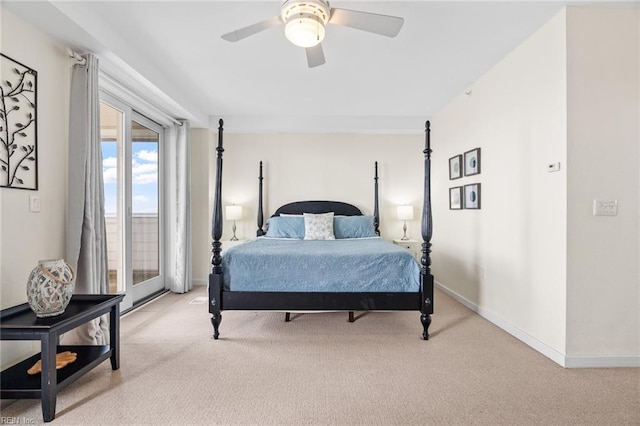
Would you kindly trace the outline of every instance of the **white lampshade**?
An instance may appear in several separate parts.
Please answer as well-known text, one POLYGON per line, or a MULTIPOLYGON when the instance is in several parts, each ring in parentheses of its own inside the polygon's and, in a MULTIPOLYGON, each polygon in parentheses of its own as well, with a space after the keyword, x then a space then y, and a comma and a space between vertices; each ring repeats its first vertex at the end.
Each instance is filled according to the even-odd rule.
POLYGON ((402 205, 397 207, 397 214, 398 220, 413 220, 414 217, 413 212, 413 206, 411 205, 402 205))
POLYGON ((312 15, 301 14, 299 15, 293 16, 285 23, 285 35, 287 39, 297 46, 305 48, 314 46, 320 43, 325 38, 325 30, 323 22, 312 15))
POLYGON ((229 220, 238 220, 242 218, 242 206, 236 205, 228 205, 230 206, 226 206, 226 219, 229 220))

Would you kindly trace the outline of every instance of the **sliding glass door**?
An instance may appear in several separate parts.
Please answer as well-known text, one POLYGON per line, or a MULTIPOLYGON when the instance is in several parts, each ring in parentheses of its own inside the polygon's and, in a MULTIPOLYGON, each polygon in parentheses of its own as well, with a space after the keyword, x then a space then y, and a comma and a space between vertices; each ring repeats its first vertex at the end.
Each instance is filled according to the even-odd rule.
POLYGON ((124 310, 164 289, 163 253, 162 179, 162 144, 163 134, 161 126, 132 110, 126 105, 103 93, 101 97, 100 118, 105 196, 105 215, 107 234, 110 292, 127 294, 120 308, 124 310))

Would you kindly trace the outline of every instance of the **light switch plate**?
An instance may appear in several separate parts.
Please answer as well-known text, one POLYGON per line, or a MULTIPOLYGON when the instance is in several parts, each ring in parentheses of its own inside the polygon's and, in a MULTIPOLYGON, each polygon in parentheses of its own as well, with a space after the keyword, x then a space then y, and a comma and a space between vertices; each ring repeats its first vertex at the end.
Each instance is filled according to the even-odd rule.
POLYGON ((598 200, 594 199, 593 202, 593 216, 616 216, 618 211, 618 204, 617 200, 609 201, 598 200))
POLYGON ((40 212, 40 197, 37 195, 31 194, 29 197, 29 211, 32 212, 40 212))

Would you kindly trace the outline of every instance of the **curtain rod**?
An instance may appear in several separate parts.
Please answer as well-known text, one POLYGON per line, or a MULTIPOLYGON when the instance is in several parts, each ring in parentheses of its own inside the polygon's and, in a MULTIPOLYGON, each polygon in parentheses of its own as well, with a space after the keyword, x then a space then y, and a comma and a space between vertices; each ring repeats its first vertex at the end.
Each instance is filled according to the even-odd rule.
MULTIPOLYGON (((130 88, 115 77, 99 69, 99 75, 102 81, 107 83, 105 89, 110 93, 109 86, 113 89, 117 87, 116 91, 123 92, 144 104, 144 108, 150 110, 155 114, 162 117, 166 121, 182 126, 186 120, 178 118, 174 118, 171 114, 165 111, 146 98, 130 88)), ((69 47, 65 47, 70 58, 74 59, 79 65, 86 65, 87 61, 85 57, 76 52, 69 47)), ((155 121, 152 117, 147 117, 155 121)), ((115 96, 116 92, 111 94, 115 96)))
MULTIPOLYGON (((143 104, 143 108, 167 121, 182 126, 186 120, 174 117, 169 113, 157 106, 146 98, 123 83, 115 77, 107 73, 103 70, 99 70, 99 77, 103 83, 102 88, 110 94, 119 98, 123 96, 118 96, 118 92, 122 93, 138 101, 143 104)), ((145 115, 146 115, 144 111, 137 111, 145 115)), ((146 117, 154 121, 158 121, 150 117, 146 117)), ((126 99, 120 99, 128 103, 126 99)))
POLYGON ((70 58, 74 59, 79 65, 85 65, 86 63, 86 58, 83 57, 79 54, 71 49, 72 48, 67 47, 66 49, 68 54, 70 58))

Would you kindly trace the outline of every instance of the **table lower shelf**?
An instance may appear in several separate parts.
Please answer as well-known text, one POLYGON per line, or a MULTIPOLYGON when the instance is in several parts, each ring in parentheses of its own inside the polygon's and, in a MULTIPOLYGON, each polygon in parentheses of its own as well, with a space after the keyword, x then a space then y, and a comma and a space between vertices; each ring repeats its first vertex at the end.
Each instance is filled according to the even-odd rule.
MULTIPOLYGON (((5 370, 0 373, 0 382, 2 386, 0 393, 1 399, 41 399, 41 373, 30 375, 26 372, 41 358, 41 354, 37 354, 5 370)), ((57 346, 57 353, 68 351, 77 353, 77 360, 62 368, 57 370, 57 390, 60 390, 78 378, 104 361, 110 358, 112 351, 109 345, 103 346, 57 346)))

